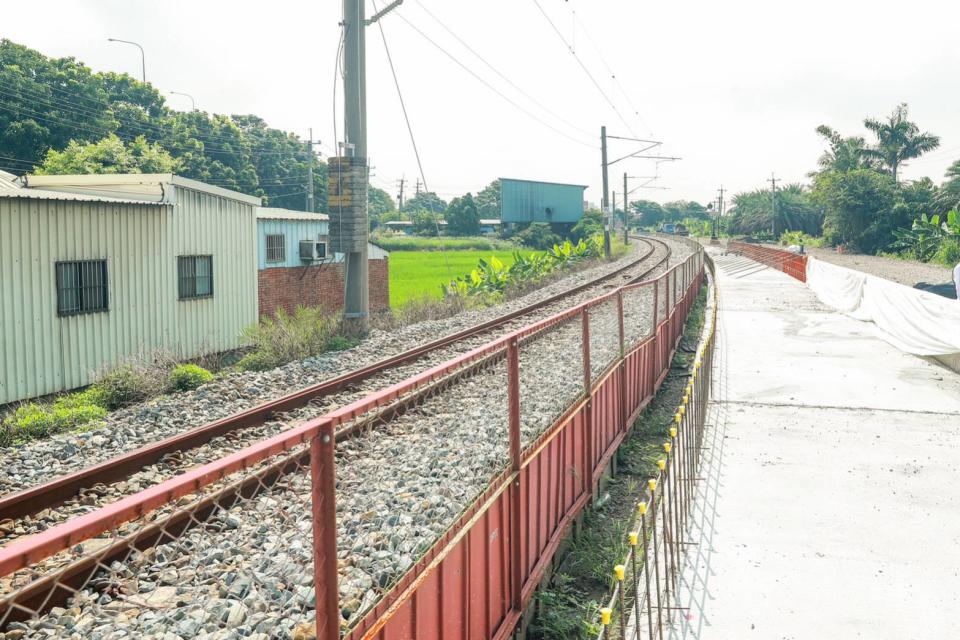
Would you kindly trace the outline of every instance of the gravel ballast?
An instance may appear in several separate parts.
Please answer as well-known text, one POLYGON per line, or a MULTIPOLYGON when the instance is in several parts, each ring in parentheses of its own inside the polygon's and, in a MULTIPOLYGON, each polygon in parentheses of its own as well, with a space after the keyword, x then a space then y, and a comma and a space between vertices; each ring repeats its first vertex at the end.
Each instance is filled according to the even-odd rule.
MULTIPOLYGON (((308 638, 314 613, 309 480, 306 472, 287 475, 280 484, 218 513, 177 540, 134 555, 109 567, 65 609, 57 609, 27 624, 8 627, 8 637, 106 638, 308 638)), ((337 444, 337 500, 340 600, 345 619, 354 621, 398 579, 507 464, 506 374, 502 361, 464 379, 410 411, 356 438, 337 444)), ((580 394, 583 382, 579 321, 565 322, 521 345, 522 438, 528 444, 553 422, 558 410, 580 394)), ((615 306, 597 306, 590 316, 592 373, 596 375, 616 357, 618 328, 615 306)), ((624 300, 628 341, 650 333, 652 290, 644 287, 624 300)), ((686 245, 674 245, 675 263, 690 254, 686 245)))

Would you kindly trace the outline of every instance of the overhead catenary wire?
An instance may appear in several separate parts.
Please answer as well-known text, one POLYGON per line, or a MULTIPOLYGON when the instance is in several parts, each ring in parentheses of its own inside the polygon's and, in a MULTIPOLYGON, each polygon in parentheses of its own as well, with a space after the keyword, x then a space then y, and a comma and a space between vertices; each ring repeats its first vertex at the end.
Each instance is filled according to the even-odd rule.
POLYGON ((614 71, 606 59, 596 40, 593 38, 587 27, 579 17, 571 4, 570 9, 575 23, 580 25, 584 33, 598 55, 602 63, 623 95, 628 105, 634 113, 640 123, 646 130, 649 135, 653 135, 652 130, 632 101, 629 95, 619 80, 618 76, 614 71))
POLYGON ((419 0, 413 0, 417 5, 471 53, 493 72, 531 102, 548 114, 565 125, 580 132, 589 137, 594 137, 595 133, 579 127, 564 118, 538 100, 494 66, 482 55, 473 48, 445 23, 432 12, 419 0))
MULTIPOLYGON (((401 89, 383 26, 383 20, 377 21, 385 51, 403 114, 420 174, 425 190, 429 193, 426 179, 420 155, 401 89)), ((445 249, 436 213, 433 219, 449 280, 454 279, 445 249)), ((377 2, 373 0, 374 9, 377 10, 377 2)))
POLYGON ((540 12, 547 21, 552 29, 561 40, 591 81, 594 86, 629 132, 634 136, 637 135, 629 123, 620 112, 611 98, 602 88, 596 79, 576 52, 572 45, 566 39, 546 12, 538 0, 532 0, 540 12))
POLYGON ((582 146, 595 149, 599 148, 594 144, 588 143, 579 139, 543 120, 509 97, 485 79, 431 38, 402 14, 398 14, 398 18, 403 21, 412 29, 470 75, 511 105, 542 126, 546 127, 558 134, 582 146))

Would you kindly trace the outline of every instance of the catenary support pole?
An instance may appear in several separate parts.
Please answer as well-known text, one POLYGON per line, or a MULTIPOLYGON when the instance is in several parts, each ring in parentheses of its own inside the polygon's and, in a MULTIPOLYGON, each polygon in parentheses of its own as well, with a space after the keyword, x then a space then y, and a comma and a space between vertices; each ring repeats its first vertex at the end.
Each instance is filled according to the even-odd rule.
POLYGON ((609 207, 610 202, 609 195, 608 166, 607 141, 606 127, 602 125, 601 132, 602 172, 602 207, 604 215, 604 247, 605 257, 609 259, 612 253, 611 248, 611 240, 610 236, 611 228, 611 219, 612 213, 609 207))
POLYGON ((628 183, 628 176, 626 172, 624 172, 623 179, 623 201, 624 221, 623 238, 625 244, 629 244, 628 225, 629 214, 628 211, 629 198, 628 183))

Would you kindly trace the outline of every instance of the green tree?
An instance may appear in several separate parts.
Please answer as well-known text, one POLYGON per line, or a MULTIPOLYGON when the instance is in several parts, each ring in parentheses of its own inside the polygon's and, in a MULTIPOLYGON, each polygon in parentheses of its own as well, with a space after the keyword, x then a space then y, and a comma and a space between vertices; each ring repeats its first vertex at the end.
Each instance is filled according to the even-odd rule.
POLYGON ((844 137, 835 130, 826 125, 821 125, 815 130, 829 143, 829 149, 817 160, 822 171, 847 171, 857 169, 877 169, 877 162, 866 153, 867 149, 866 140, 862 137, 844 137))
POLYGON ((572 242, 578 242, 582 239, 588 239, 596 235, 603 233, 604 223, 603 213, 600 210, 592 209, 585 212, 580 220, 571 230, 570 234, 572 242))
POLYGON ((404 211, 411 211, 422 210, 438 214, 442 214, 447 208, 447 203, 436 195, 434 192, 423 192, 407 200, 404 204, 404 211))
POLYGON ((874 253, 878 250, 886 248, 893 242, 893 231, 897 226, 893 208, 896 202, 897 188, 891 176, 864 168, 845 172, 833 171, 823 172, 814 179, 813 198, 825 208, 824 237, 831 244, 845 244, 865 253, 874 253))
POLYGON ((371 218, 375 217, 379 218, 388 213, 396 211, 396 206, 391 196, 384 190, 370 185, 368 188, 368 212, 371 218))
POLYGON ((480 231, 480 213, 472 195, 468 193, 462 197, 453 199, 447 209, 445 215, 448 234, 454 236, 465 236, 478 235, 480 231))
POLYGON ((499 179, 496 179, 476 195, 475 200, 481 219, 495 219, 499 220, 501 215, 501 183, 499 179))
POLYGON ((554 233, 549 223, 536 222, 531 224, 526 228, 515 235, 514 239, 521 244, 528 247, 539 250, 547 250, 564 241, 560 236, 554 233))
POLYGON ((960 208, 960 159, 951 164, 945 174, 946 179, 937 191, 935 198, 934 210, 938 213, 944 214, 951 210, 960 208))
POLYGON ((639 200, 631 203, 631 206, 637 217, 639 226, 644 227, 655 227, 664 222, 666 213, 660 204, 652 201, 644 200, 639 200))
POLYGON ((876 136, 878 144, 863 151, 866 155, 877 160, 889 171, 895 183, 898 179, 898 169, 905 161, 919 157, 923 154, 937 148, 940 143, 938 136, 926 132, 920 133, 918 125, 908 120, 908 107, 906 103, 901 103, 886 120, 867 118, 863 125, 876 136))
POLYGON ((687 201, 681 200, 663 204, 662 208, 664 212, 663 222, 682 222, 685 218, 705 219, 709 219, 709 214, 706 208, 702 205, 694 201, 687 201))
POLYGON ((439 215, 425 210, 418 210, 410 213, 411 220, 413 224, 413 232, 418 235, 434 237, 438 235, 438 229, 441 218, 439 215))
MULTIPOLYGON (((791 184, 777 190, 775 197, 776 215, 776 229, 780 232, 787 230, 800 231, 818 237, 822 230, 822 220, 821 209, 812 199, 806 188, 797 184, 791 184)), ((728 226, 730 233, 765 236, 771 234, 773 229, 774 198, 768 188, 735 194, 732 201, 733 207, 729 213, 728 226)))
POLYGON ((91 143, 79 143, 72 140, 64 151, 49 150, 42 165, 36 169, 36 173, 43 175, 82 174, 101 173, 105 174, 128 173, 173 173, 177 171, 179 164, 166 150, 156 143, 151 144, 142 136, 125 145, 114 133, 99 141, 91 143))

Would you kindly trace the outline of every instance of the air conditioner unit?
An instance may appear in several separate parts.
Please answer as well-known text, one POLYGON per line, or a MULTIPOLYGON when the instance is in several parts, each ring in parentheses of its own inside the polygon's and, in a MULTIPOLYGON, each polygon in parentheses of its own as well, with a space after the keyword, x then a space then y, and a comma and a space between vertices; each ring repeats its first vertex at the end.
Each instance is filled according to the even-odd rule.
POLYGON ((327 244, 325 241, 301 240, 299 244, 299 252, 301 261, 306 262, 315 262, 324 260, 327 256, 327 244))

